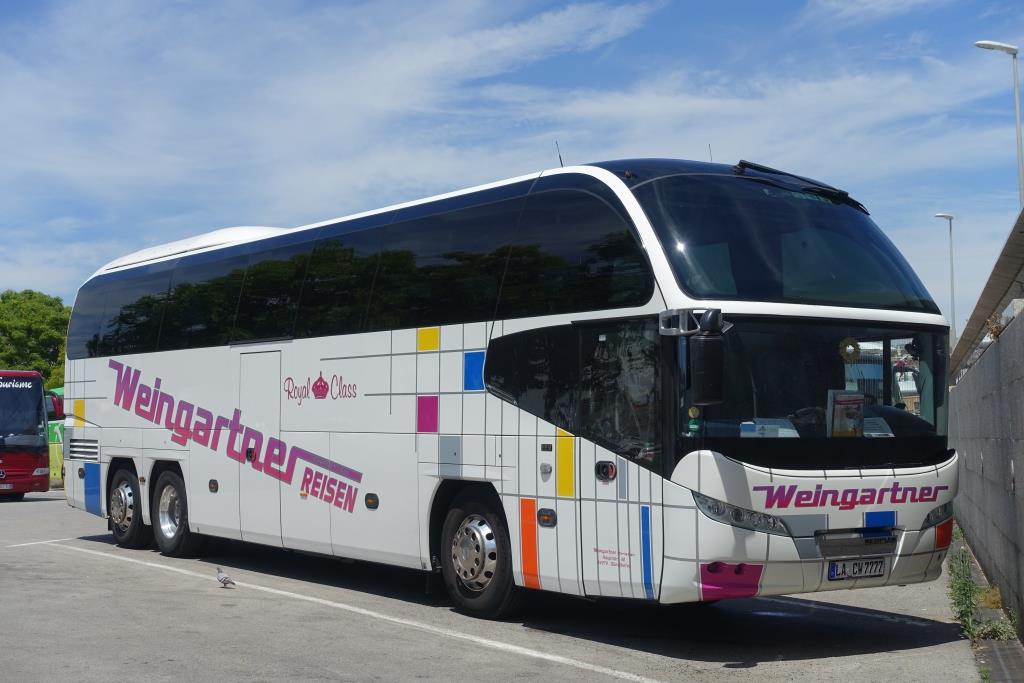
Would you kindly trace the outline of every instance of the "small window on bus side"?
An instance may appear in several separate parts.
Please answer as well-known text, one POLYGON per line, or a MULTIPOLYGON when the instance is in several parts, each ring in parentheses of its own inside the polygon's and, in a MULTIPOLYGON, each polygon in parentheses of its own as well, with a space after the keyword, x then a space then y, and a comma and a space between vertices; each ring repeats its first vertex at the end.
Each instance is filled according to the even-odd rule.
POLYGON ((258 243, 260 249, 250 254, 231 339, 235 341, 288 338, 292 336, 300 294, 313 241, 289 244, 258 243))
POLYGON ((229 248, 229 250, 217 250, 180 259, 173 273, 159 341, 159 350, 169 350, 206 347, 227 344, 231 333, 248 259, 242 248, 229 248))
POLYGON ((497 319, 509 319, 561 313, 641 306, 648 302, 653 292, 653 276, 643 251, 626 219, 613 202, 618 201, 607 188, 593 179, 575 181, 581 188, 554 189, 531 192, 511 243, 507 270, 502 285, 497 319))
POLYGON ((574 431, 575 391, 579 381, 576 331, 570 326, 558 326, 516 333, 492 340, 488 347, 484 373, 486 386, 489 392, 529 413, 568 431, 574 431))

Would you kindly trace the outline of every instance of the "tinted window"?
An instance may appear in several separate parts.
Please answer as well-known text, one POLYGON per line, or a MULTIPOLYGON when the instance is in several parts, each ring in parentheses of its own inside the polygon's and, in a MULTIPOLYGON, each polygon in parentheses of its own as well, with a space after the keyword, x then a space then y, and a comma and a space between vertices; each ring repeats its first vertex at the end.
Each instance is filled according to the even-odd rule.
POLYGON ((187 257, 180 260, 172 275, 169 299, 166 306, 159 344, 160 350, 193 348, 225 344, 229 341, 247 264, 249 259, 242 247, 233 247, 187 257))
POLYGON ((255 243, 259 248, 250 255, 236 315, 232 340, 237 341, 291 337, 310 251, 314 245, 312 241, 288 244, 282 240, 255 243))
POLYGON ((165 262, 98 277, 82 287, 77 297, 68 333, 68 357, 72 359, 120 354, 151 352, 156 349, 172 269, 175 262, 165 262))
POLYGON ((575 391, 579 382, 577 338, 572 326, 559 326, 512 334, 493 340, 488 347, 484 373, 487 390, 523 410, 569 431, 574 431, 575 391))
POLYGON ((165 262, 107 276, 107 280, 103 289, 104 307, 104 319, 101 326, 99 355, 104 356, 122 354, 151 352, 156 349, 171 274, 174 262, 165 262))
POLYGON ((318 240, 311 255, 295 327, 295 337, 309 337, 353 333, 362 330, 378 265, 380 231, 370 229, 346 234, 333 234, 318 240))
POLYGON ((939 312, 929 294, 897 250, 865 213, 843 201, 746 176, 680 175, 653 180, 632 189, 660 237, 682 289, 697 298, 790 302, 939 312))
POLYGON ((653 278, 643 252, 628 223, 610 198, 600 195, 609 193, 605 187, 600 193, 586 189, 558 189, 535 191, 530 194, 510 248, 506 274, 503 282, 497 317, 503 319, 644 305, 653 293, 653 278))
POLYGON ((490 320, 494 318, 495 306, 508 251, 523 200, 519 198, 428 216, 410 221, 398 222, 383 229, 379 268, 374 285, 366 328, 372 330, 490 320))
POLYGON ((103 278, 96 278, 84 284, 80 289, 76 298, 69 324, 67 344, 67 355, 69 359, 78 359, 98 356, 100 333, 104 313, 103 278))
POLYGON ((656 319, 649 319, 544 328, 500 337, 489 344, 484 374, 487 391, 519 408, 656 471, 661 469, 661 410, 660 341, 656 319))
POLYGON ((661 388, 658 327, 655 319, 581 326, 579 330, 580 375, 577 434, 659 472, 661 467, 660 428, 661 388))

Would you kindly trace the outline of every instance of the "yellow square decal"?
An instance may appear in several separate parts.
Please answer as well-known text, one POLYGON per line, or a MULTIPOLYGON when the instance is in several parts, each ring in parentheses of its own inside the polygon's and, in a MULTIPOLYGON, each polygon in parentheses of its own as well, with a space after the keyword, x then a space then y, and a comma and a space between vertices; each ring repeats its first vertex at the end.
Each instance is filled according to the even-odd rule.
POLYGON ((417 331, 417 350, 421 352, 426 351, 437 351, 439 348, 439 327, 429 327, 427 328, 419 328, 417 331))

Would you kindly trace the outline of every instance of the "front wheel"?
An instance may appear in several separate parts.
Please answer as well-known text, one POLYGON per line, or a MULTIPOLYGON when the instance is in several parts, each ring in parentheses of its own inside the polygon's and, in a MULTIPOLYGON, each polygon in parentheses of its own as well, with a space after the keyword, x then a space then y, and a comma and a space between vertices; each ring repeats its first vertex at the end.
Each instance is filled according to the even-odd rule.
POLYGON ((165 471, 159 475, 154 491, 151 514, 155 539, 160 550, 165 555, 175 557, 188 557, 197 554, 202 538, 189 530, 188 519, 188 507, 184 482, 178 474, 172 471, 165 471))
POLYGON ((442 529, 441 546, 441 567, 446 590, 458 609, 474 616, 492 618, 507 616, 519 606, 521 591, 513 584, 511 546, 504 516, 494 503, 474 492, 468 492, 457 497, 449 511, 442 529))
POLYGON ((142 548, 148 545, 152 537, 151 528, 144 525, 142 517, 142 506, 138 479, 129 469, 119 469, 112 478, 108 503, 108 510, 111 522, 111 529, 117 545, 126 548, 142 548))

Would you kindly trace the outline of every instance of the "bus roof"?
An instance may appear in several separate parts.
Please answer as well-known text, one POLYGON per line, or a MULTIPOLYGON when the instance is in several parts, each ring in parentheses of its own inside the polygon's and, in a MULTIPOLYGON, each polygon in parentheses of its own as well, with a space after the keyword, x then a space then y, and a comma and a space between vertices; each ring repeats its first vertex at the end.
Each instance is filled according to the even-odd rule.
MULTIPOLYGON (((103 273, 156 261, 196 251, 225 247, 254 241, 278 235, 301 231, 459 196, 536 178, 555 172, 562 173, 576 170, 584 172, 598 168, 616 175, 630 188, 651 179, 673 174, 698 173, 723 175, 736 173, 737 165, 662 158, 634 158, 595 162, 563 168, 550 169, 366 211, 329 219, 315 223, 291 228, 248 226, 224 228, 175 241, 142 249, 113 260, 98 269, 89 279, 103 273)), ((764 175, 755 170, 749 175, 764 175)))

